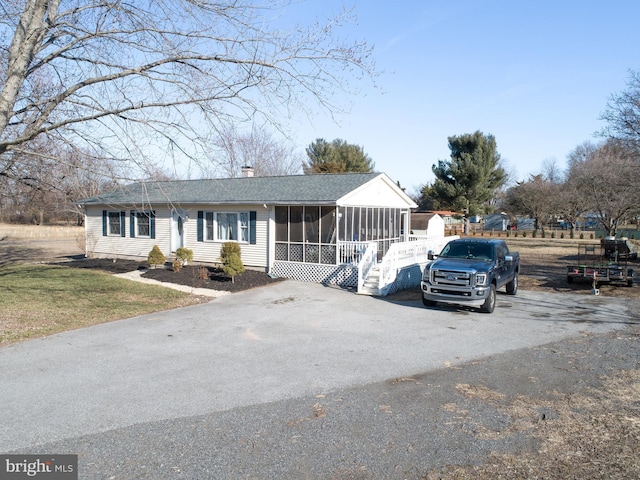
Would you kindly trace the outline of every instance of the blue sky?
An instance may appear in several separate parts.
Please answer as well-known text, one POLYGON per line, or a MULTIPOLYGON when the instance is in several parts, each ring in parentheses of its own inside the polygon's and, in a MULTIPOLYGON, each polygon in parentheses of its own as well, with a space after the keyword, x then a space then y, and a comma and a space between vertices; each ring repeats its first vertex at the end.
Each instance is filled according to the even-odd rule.
POLYGON ((629 69, 639 69, 640 29, 637 24, 640 13, 640 2, 633 0, 534 1, 518 0, 433 0, 361 1, 311 0, 294 7, 305 15, 304 23, 339 12, 343 6, 355 5, 357 21, 342 32, 345 38, 365 39, 375 47, 374 56, 378 69, 384 72, 376 81, 379 90, 364 82, 361 96, 353 98, 349 114, 338 116, 338 125, 325 115, 320 115, 311 122, 305 119, 292 126, 292 135, 302 149, 318 138, 339 138, 361 146, 375 162, 376 170, 384 172, 412 193, 420 185, 434 181, 431 166, 441 159, 449 159, 447 137, 478 131, 495 136, 499 152, 514 180, 523 180, 531 173, 539 173, 545 160, 555 158, 561 167, 565 167, 567 154, 585 141, 597 141, 593 134, 605 125, 598 119, 611 95, 625 89, 629 69))

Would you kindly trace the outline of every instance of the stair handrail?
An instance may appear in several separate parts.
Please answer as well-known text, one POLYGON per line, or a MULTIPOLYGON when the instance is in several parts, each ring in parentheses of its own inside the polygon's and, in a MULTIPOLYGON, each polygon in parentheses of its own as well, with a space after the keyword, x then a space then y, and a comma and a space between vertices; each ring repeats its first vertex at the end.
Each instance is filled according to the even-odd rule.
POLYGON ((357 291, 361 292, 364 282, 372 268, 377 262, 377 242, 369 242, 365 250, 362 254, 358 263, 358 272, 357 291))

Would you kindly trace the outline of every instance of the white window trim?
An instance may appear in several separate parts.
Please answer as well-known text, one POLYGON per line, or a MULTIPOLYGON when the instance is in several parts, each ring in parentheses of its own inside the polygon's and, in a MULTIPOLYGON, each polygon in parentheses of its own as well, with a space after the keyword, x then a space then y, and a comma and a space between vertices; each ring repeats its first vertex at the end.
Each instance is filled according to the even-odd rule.
POLYGON ((107 236, 117 237, 121 237, 122 235, 123 228, 126 228, 126 225, 124 225, 122 220, 121 211, 107 211, 107 236), (111 230, 112 225, 111 222, 111 218, 112 214, 117 216, 120 231, 114 234, 111 230))
POLYGON ((243 244, 250 244, 250 212, 244 210, 234 211, 226 210, 224 211, 204 211, 203 228, 203 240, 206 242, 222 243, 231 241, 243 244), (237 216, 236 227, 236 233, 237 239, 222 239, 218 237, 218 225, 219 227, 218 215, 233 214, 237 216), (212 215, 212 239, 209 234, 209 215, 212 215), (246 223, 243 227, 241 218, 244 215, 246 219, 246 223), (245 231, 246 240, 242 240, 242 231, 245 231))
POLYGON ((135 233, 136 237, 141 238, 151 238, 151 221, 152 211, 136 211, 134 217, 135 224, 134 229, 135 227, 135 233), (145 215, 148 220, 148 229, 149 233, 146 235, 140 234, 139 225, 138 226, 139 215, 145 215))

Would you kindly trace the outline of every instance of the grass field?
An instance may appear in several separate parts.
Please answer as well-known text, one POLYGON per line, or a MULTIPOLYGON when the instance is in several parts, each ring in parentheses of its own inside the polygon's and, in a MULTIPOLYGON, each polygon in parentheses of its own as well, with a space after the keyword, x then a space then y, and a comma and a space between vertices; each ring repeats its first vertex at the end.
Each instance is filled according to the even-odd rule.
POLYGON ((19 225, 0 223, 0 239, 10 239, 14 240, 31 239, 45 239, 49 238, 64 239, 74 239, 84 237, 84 227, 74 226, 57 226, 23 225, 19 225))
POLYGON ((118 278, 105 272, 93 271, 49 265, 20 264, 0 266, 0 346, 22 340, 125 318, 194 304, 203 301, 198 297, 169 289, 118 278))

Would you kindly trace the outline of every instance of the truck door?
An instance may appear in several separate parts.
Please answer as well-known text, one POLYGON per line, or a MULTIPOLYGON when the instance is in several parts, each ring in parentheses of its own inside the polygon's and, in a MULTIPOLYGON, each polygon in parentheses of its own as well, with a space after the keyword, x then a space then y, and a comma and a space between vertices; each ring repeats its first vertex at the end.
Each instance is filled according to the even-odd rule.
POLYGON ((497 279, 498 287, 502 286, 505 277, 508 273, 508 268, 510 268, 506 265, 505 258, 506 254, 505 250, 502 245, 497 245, 496 248, 497 271, 498 275, 497 279))

